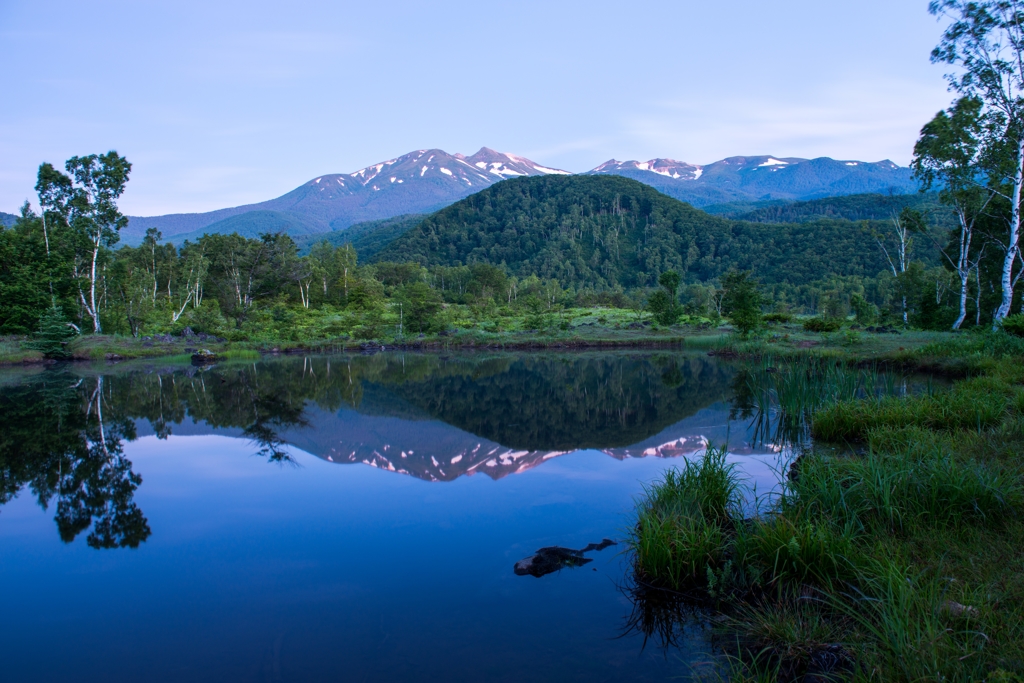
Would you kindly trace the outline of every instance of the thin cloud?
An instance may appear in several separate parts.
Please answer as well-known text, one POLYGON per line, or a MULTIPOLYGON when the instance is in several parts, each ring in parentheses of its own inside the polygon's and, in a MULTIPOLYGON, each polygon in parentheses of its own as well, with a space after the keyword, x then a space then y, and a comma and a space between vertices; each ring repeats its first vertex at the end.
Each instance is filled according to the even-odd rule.
POLYGON ((656 104, 643 114, 627 118, 623 126, 623 141, 628 147, 660 151, 661 157, 671 153, 681 160, 705 163, 736 154, 774 154, 786 156, 827 156, 875 161, 887 158, 902 164, 908 163, 919 130, 936 112, 949 104, 951 97, 940 82, 931 87, 911 82, 882 81, 871 83, 850 81, 794 96, 780 94, 772 95, 715 96, 704 100, 669 101, 656 104))

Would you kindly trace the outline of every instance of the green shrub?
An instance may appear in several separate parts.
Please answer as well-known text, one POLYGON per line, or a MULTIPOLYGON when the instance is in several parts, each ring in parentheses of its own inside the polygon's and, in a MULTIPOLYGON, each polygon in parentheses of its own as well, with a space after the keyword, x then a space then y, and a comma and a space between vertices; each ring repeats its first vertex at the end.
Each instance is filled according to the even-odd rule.
POLYGON ((199 308, 190 308, 173 324, 172 329, 173 334, 179 334, 187 327, 191 328, 195 333, 203 333, 218 336, 225 336, 233 327, 222 314, 219 304, 215 299, 208 298, 202 302, 199 308))
POLYGON ((764 300, 764 296, 761 292, 758 284, 747 272, 731 271, 724 276, 723 284, 722 308, 732 325, 745 337, 762 325, 763 321, 761 310, 764 300))
POLYGON ((774 312, 763 315, 763 322, 770 324, 784 324, 791 323, 795 317, 792 314, 779 312, 774 312))
POLYGON ((819 333, 835 332, 839 330, 841 326, 841 322, 836 319, 818 317, 808 319, 803 322, 803 328, 807 331, 819 333))
POLYGON ((1014 314, 1006 317, 1002 320, 1001 327, 1002 330, 1016 337, 1024 337, 1024 314, 1014 314))

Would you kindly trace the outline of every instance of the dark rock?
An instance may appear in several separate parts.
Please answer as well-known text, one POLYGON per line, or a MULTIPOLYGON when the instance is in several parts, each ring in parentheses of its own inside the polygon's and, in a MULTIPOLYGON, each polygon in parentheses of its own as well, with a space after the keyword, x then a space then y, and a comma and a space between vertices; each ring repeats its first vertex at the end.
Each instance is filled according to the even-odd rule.
POLYGON ((216 355, 207 349, 202 349, 192 354, 191 361, 194 366, 199 366, 214 363, 217 359, 216 355))
POLYGON ((956 601, 948 600, 942 604, 942 611, 954 617, 961 618, 977 618, 980 613, 976 607, 964 605, 956 601))
POLYGON ((114 362, 123 360, 122 356, 116 353, 108 353, 104 356, 106 360, 114 362))
POLYGON ((195 332, 191 328, 187 326, 181 333, 181 337, 187 339, 191 339, 197 336, 195 332))
POLYGON ((591 558, 586 558, 584 554, 591 551, 599 551, 611 545, 617 545, 614 541, 604 538, 600 544, 591 543, 585 548, 578 550, 556 546, 541 548, 534 554, 517 562, 514 566, 514 573, 519 576, 530 575, 538 578, 547 574, 555 572, 567 567, 579 567, 591 562, 591 558))

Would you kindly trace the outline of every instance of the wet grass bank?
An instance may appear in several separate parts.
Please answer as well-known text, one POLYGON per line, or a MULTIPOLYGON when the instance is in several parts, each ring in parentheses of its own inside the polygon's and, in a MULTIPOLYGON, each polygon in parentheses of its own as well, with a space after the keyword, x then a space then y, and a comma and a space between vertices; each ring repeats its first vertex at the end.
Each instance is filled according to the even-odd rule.
MULTIPOLYGON (((113 335, 84 335, 69 343, 68 350, 74 360, 115 360, 189 355, 198 349, 206 349, 217 354, 317 353, 391 349, 437 351, 468 349, 502 349, 507 350, 554 349, 649 348, 684 348, 722 356, 751 358, 765 354, 833 357, 852 362, 869 359, 906 364, 917 348, 941 342, 949 333, 909 332, 901 334, 823 334, 808 332, 798 325, 776 325, 750 340, 740 340, 729 327, 713 328, 697 325, 680 325, 669 328, 630 327, 597 318, 591 322, 566 329, 498 331, 467 329, 436 334, 399 337, 389 336, 372 339, 353 339, 342 337, 298 339, 227 340, 211 336, 194 337, 163 335, 136 338, 113 335)), ((0 365, 45 363, 43 354, 25 347, 25 337, 0 337, 0 365)))
MULTIPOLYGON (((831 394, 812 407, 808 427, 818 441, 794 462, 780 491, 752 517, 740 505, 743 483, 716 449, 651 485, 638 504, 631 542, 637 590, 649 600, 679 601, 711 608, 724 662, 719 675, 731 680, 970 681, 1018 681, 1024 674, 1024 481, 1020 460, 1024 447, 1024 366, 1015 341, 957 339, 938 341, 915 352, 925 358, 960 358, 980 374, 954 382, 948 390, 898 394, 870 390, 864 382, 849 382, 845 392, 830 381, 831 394)), ((807 400, 775 398, 783 410, 805 405, 807 400)))

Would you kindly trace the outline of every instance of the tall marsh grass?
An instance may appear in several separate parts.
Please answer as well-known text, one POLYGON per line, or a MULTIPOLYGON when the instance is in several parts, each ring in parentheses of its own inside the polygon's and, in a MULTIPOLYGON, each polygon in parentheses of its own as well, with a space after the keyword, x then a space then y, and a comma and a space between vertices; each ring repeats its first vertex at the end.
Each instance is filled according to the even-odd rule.
POLYGON ((949 390, 908 394, 905 383, 876 372, 823 367, 818 378, 795 367, 791 373, 767 364, 761 371, 774 376, 762 393, 765 409, 790 414, 817 437, 865 443, 865 450, 843 454, 822 447, 807 451, 791 466, 788 480, 753 519, 741 519, 738 501, 743 491, 736 472, 726 466, 724 452, 710 448, 702 459, 652 485, 639 502, 631 545, 638 577, 650 583, 718 602, 728 616, 720 620, 735 646, 723 645, 731 680, 797 680, 815 670, 823 653, 839 664, 829 672, 845 679, 912 682, 1024 680, 1024 627, 1020 615, 1024 586, 1019 579, 1024 483, 1019 455, 1024 446, 1024 363, 989 362, 987 374, 958 382, 949 390))
POLYGON ((834 442, 858 442, 867 440, 873 430, 915 427, 934 431, 981 430, 993 427, 1001 422, 1008 408, 1018 409, 1024 405, 1020 390, 1001 377, 984 376, 957 382, 949 392, 900 397, 889 396, 842 400, 824 407, 814 415, 810 433, 817 439, 834 442))
POLYGON ((906 394, 907 390, 907 379, 898 374, 880 371, 877 367, 863 369, 853 368, 837 360, 825 358, 816 358, 794 362, 781 362, 770 356, 764 356, 748 370, 740 401, 750 409, 754 418, 755 440, 767 443, 786 443, 805 444, 809 442, 811 421, 817 412, 831 405, 853 399, 906 394))

